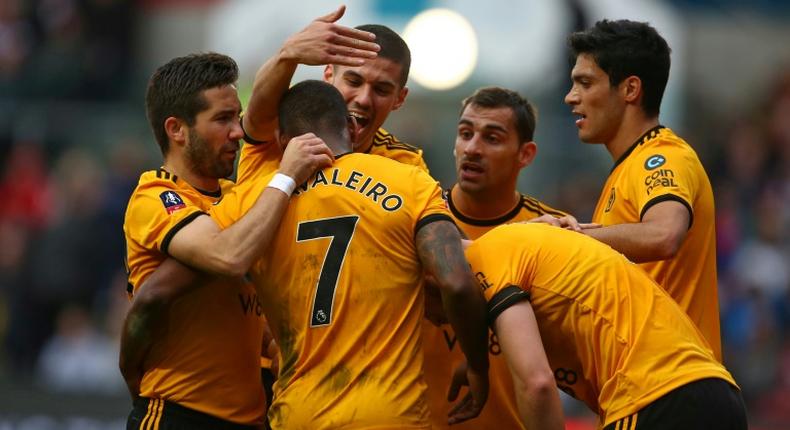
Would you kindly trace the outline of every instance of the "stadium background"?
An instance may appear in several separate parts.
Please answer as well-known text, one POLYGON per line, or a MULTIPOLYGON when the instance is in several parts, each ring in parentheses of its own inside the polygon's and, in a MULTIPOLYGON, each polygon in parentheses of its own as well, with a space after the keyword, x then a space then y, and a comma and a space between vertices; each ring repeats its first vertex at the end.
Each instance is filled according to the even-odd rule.
MULTIPOLYGON (((159 63, 188 52, 214 50, 233 56, 241 66, 240 90, 244 101, 256 68, 291 34, 337 5, 328 1, 239 0, 1 0, 0 5, 0 291, 0 429, 122 429, 130 405, 116 366, 119 325, 126 311, 122 219, 127 199, 141 171, 159 166, 160 156, 145 121, 143 99, 146 79, 159 63)), ((403 140, 423 148, 431 172, 448 187, 454 176, 451 152, 460 100, 479 86, 496 84, 516 89, 536 103, 540 112, 537 134, 539 157, 520 177, 520 190, 587 221, 612 162, 603 148, 579 143, 569 110, 561 101, 569 85, 564 36, 603 17, 646 20, 654 24, 674 48, 671 79, 662 109, 662 122, 686 138, 699 153, 713 183, 716 197, 719 282, 725 361, 744 390, 753 429, 778 429, 790 426, 790 166, 790 3, 782 0, 563 0, 486 1, 350 0, 342 24, 385 23, 400 32, 415 14, 432 7, 448 7, 467 17, 477 33, 480 54, 471 77, 455 89, 431 91, 409 79, 411 91, 404 109, 393 113, 386 127, 403 140)), ((589 414, 569 401, 568 410, 578 428, 588 428, 589 414)), ((321 68, 302 68, 295 79, 319 77, 321 68)))

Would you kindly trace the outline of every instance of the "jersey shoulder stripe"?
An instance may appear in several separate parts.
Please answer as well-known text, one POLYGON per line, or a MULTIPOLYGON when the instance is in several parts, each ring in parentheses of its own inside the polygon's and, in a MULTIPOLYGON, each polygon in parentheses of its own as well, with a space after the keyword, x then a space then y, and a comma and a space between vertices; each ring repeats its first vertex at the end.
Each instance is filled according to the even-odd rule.
POLYGON ((175 183, 176 183, 178 179, 177 175, 171 173, 165 170, 161 167, 154 171, 150 171, 145 173, 154 172, 156 178, 160 179, 169 180, 175 183))
POLYGON ((522 194, 522 206, 526 209, 537 213, 541 215, 547 214, 558 217, 562 217, 566 215, 566 213, 552 208, 546 205, 533 197, 522 194))
POLYGON ((388 149, 393 150, 404 150, 415 153, 420 153, 421 151, 418 147, 405 143, 396 138, 396 137, 385 130, 380 128, 376 133, 373 140, 373 146, 384 146, 388 149))

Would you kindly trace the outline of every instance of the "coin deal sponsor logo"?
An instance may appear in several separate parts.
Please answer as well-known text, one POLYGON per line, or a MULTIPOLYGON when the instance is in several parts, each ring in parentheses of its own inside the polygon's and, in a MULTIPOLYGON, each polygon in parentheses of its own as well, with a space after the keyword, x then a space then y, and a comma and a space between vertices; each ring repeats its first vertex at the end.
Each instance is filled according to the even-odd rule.
POLYGON ((669 169, 659 169, 646 176, 644 182, 646 188, 646 192, 648 196, 657 188, 662 187, 676 187, 678 186, 675 180, 675 175, 673 171, 669 169))
POLYGON ((645 169, 650 170, 656 169, 666 163, 666 158, 660 154, 656 154, 651 156, 647 158, 644 165, 645 169))

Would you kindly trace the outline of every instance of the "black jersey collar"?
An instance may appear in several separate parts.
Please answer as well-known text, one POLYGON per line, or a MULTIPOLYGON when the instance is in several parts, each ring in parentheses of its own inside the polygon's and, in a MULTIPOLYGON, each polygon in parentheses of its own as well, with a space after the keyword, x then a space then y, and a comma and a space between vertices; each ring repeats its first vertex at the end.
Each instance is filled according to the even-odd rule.
POLYGON ((610 172, 610 173, 614 171, 616 167, 624 161, 633 151, 636 147, 643 144, 650 139, 656 136, 661 129, 666 128, 660 124, 650 129, 641 135, 615 163, 610 172))
POLYGON ((520 195, 519 199, 515 207, 505 214, 497 218, 481 220, 468 217, 461 213, 454 204, 452 198, 452 188, 447 190, 447 200, 449 208, 455 218, 466 224, 484 227, 500 225, 505 223, 516 216, 523 206, 524 196, 520 195))

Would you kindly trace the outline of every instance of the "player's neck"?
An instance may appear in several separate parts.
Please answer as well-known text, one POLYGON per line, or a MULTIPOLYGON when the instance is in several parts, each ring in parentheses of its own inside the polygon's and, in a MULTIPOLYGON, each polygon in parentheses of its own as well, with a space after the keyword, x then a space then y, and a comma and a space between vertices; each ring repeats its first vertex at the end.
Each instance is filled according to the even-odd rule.
POLYGON ((186 162, 183 157, 167 156, 164 161, 164 169, 184 180, 193 187, 199 190, 209 192, 214 192, 220 189, 219 181, 218 178, 207 177, 197 174, 187 167, 186 162))
POLYGON ((332 152, 336 157, 345 154, 352 152, 352 143, 345 139, 336 139, 324 138, 325 142, 332 152))
POLYGON ((352 142, 352 147, 354 152, 361 153, 368 153, 373 144, 374 136, 371 136, 371 138, 365 142, 358 141, 356 142, 352 142))
POLYGON ((636 111, 626 112, 621 124, 613 138, 606 142, 605 145, 614 162, 617 162, 622 156, 636 141, 641 136, 650 129, 660 124, 657 116, 650 118, 646 117, 641 110, 636 111))
POLYGON ((520 202, 520 194, 514 188, 508 187, 503 187, 504 191, 500 192, 486 192, 473 195, 463 191, 456 183, 451 190, 451 196, 453 204, 457 210, 467 217, 482 220, 498 218, 507 214, 520 202))

